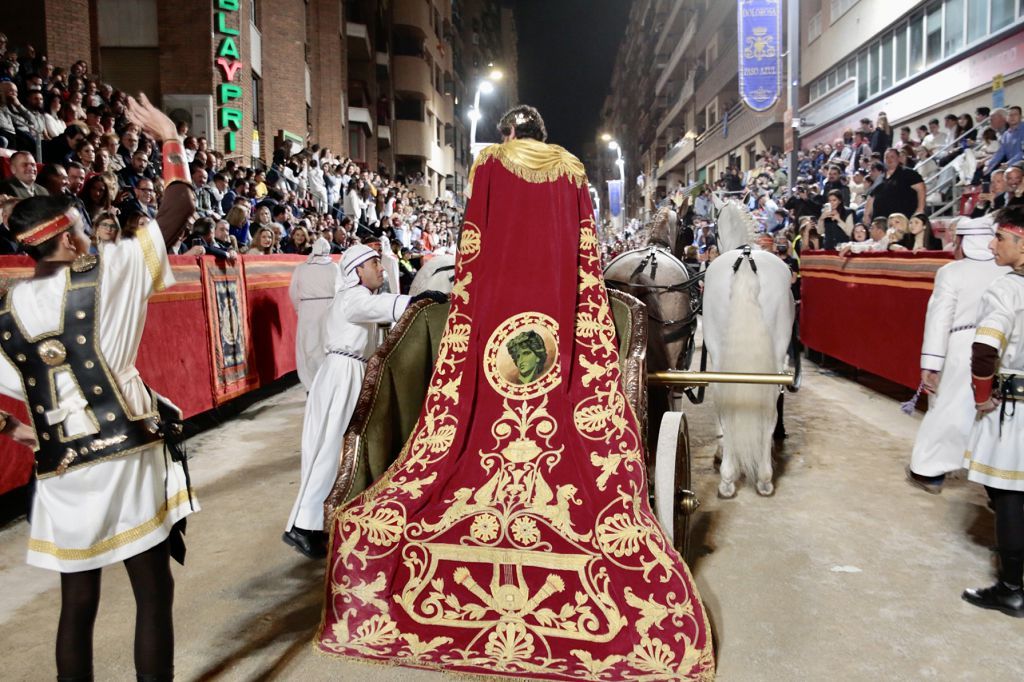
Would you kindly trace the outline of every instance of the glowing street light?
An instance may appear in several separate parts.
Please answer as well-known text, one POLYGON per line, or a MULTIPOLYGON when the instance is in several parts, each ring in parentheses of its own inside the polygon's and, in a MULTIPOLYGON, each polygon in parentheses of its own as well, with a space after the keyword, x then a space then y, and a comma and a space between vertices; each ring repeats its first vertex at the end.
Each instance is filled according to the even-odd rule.
POLYGON ((474 158, 476 154, 475 148, 477 124, 482 117, 480 110, 480 99, 482 94, 487 95, 492 94, 495 88, 494 83, 502 79, 503 75, 502 70, 494 68, 489 73, 477 86, 474 97, 473 105, 468 114, 471 124, 470 132, 471 154, 474 158))

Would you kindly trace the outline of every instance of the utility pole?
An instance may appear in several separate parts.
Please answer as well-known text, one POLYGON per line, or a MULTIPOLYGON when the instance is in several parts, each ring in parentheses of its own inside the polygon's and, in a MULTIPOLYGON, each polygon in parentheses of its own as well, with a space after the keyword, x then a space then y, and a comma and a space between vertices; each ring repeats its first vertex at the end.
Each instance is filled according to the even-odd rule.
MULTIPOLYGON (((791 187, 796 185, 797 179, 799 140, 799 108, 800 64, 800 0, 788 0, 787 23, 788 65, 788 101, 792 119, 792 131, 793 147, 789 154, 788 163, 788 180, 791 187)), ((791 131, 784 131, 785 135, 791 131)))

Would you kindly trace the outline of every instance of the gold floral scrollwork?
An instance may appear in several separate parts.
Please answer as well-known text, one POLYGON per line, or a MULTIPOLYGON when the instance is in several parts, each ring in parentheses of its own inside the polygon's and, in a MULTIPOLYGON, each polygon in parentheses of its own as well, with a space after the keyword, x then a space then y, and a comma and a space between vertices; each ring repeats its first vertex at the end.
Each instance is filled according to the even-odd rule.
POLYGON ((511 664, 527 662, 534 654, 534 638, 521 623, 513 622, 499 624, 488 636, 484 651, 487 655, 492 657, 499 669, 506 670, 511 664))
POLYGON ((459 244, 459 254, 462 260, 463 265, 470 263, 479 255, 482 241, 480 227, 469 221, 465 221, 463 227, 459 244))
POLYGON ((472 272, 467 272, 464 276, 458 279, 455 283, 451 292, 450 298, 453 300, 458 299, 465 303, 469 303, 469 293, 468 288, 472 283, 472 272))
POLYGON ((583 670, 582 673, 578 672, 576 674, 584 679, 596 682, 600 682, 611 681, 616 679, 610 669, 625 659, 623 655, 611 655, 601 659, 595 659, 589 651, 576 649, 569 652, 578 659, 583 670))

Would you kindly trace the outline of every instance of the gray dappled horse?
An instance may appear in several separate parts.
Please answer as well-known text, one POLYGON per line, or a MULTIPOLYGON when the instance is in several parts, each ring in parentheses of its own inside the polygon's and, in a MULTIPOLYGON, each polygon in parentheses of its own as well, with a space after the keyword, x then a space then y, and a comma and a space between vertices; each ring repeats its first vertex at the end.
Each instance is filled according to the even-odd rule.
MULTIPOLYGON (((677 369, 688 369, 692 359, 698 312, 700 308, 699 276, 693 277, 673 250, 677 245, 680 228, 677 214, 669 205, 658 211, 648 228, 647 246, 620 254, 604 268, 606 285, 633 295, 646 304, 649 321, 647 367, 649 372, 677 369)), ((653 452, 662 417, 669 408, 669 391, 668 387, 650 386, 648 393, 648 437, 649 451, 653 452)))

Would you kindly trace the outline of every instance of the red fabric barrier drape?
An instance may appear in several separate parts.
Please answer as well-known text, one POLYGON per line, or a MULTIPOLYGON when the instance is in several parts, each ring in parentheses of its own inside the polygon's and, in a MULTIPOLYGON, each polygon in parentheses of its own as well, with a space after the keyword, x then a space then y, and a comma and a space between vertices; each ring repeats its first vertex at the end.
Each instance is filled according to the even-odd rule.
POLYGON ((859 368, 911 388, 916 388, 920 380, 919 356, 927 307, 936 271, 951 260, 951 254, 942 252, 863 254, 847 258, 827 252, 806 252, 801 255, 801 292, 800 337, 806 346, 859 368))
POLYGON ((266 384, 295 369, 295 338, 297 326, 296 313, 289 299, 288 290, 294 266, 306 261, 306 256, 250 256, 245 258, 248 304, 253 346, 261 351, 255 356, 255 369, 261 384, 266 384))
MULTIPOLYGON (((218 328, 205 309, 201 267, 195 257, 174 256, 170 258, 176 280, 176 285, 151 297, 137 364, 141 375, 147 384, 179 406, 187 418, 213 408, 222 401, 215 398, 211 338, 211 329, 218 328)), ((252 326, 249 342, 249 380, 235 396, 272 381, 295 369, 294 348, 297 318, 287 295, 292 269, 306 258, 299 256, 254 256, 244 258, 244 275, 235 280, 244 284, 245 310, 239 311, 240 319, 248 319, 252 326)), ((5 438, 0 440, 0 494, 24 485, 31 474, 32 452, 5 438)), ((29 277, 32 272, 32 260, 26 257, 0 257, 0 281, 29 277)), ((0 395, 0 408, 25 420, 28 416, 23 404, 0 395)))

